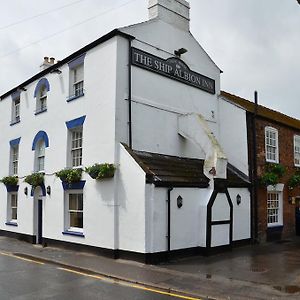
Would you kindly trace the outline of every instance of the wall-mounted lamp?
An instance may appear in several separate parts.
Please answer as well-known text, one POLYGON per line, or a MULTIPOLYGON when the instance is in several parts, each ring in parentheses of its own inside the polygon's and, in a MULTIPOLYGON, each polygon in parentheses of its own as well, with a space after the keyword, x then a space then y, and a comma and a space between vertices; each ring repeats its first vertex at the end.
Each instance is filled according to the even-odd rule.
POLYGON ((180 49, 174 50, 174 54, 178 57, 179 57, 180 59, 181 55, 185 54, 188 50, 184 48, 178 48, 180 49))
POLYGON ((236 201, 237 205, 240 205, 241 203, 241 196, 238 194, 236 197, 236 201))
POLYGON ((25 187, 24 190, 24 194, 27 195, 28 195, 28 187, 25 187))
POLYGON ((49 186, 47 186, 46 191, 49 196, 51 193, 51 187, 49 186))
POLYGON ((51 70, 50 73, 60 74, 63 72, 59 69, 58 68, 51 70))
POLYGON ((183 206, 183 198, 179 195, 177 199, 177 207, 180 208, 183 206))

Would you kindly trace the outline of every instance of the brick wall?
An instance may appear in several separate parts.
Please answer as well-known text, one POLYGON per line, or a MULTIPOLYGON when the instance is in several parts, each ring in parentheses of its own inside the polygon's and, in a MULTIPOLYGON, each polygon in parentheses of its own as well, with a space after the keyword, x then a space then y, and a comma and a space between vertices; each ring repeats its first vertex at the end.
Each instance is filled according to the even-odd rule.
MULTIPOLYGON (((286 169, 286 173, 282 179, 280 179, 280 183, 284 183, 283 198, 283 228, 280 233, 280 237, 284 239, 289 237, 295 235, 295 205, 289 202, 289 197, 294 196, 300 196, 300 189, 296 188, 292 191, 289 190, 287 185, 290 177, 294 174, 297 169, 294 166, 294 134, 300 135, 300 131, 260 117, 256 117, 256 133, 257 145, 256 149, 257 153, 257 173, 258 177, 263 174, 266 162, 265 153, 265 127, 268 126, 272 127, 278 130, 279 158, 279 163, 283 165, 286 169)), ((258 212, 258 239, 261 241, 266 241, 270 236, 270 230, 267 230, 267 188, 258 185, 257 196, 258 212)), ((253 141, 252 132, 253 126, 251 122, 251 119, 248 115, 248 129, 249 151, 250 169, 253 164, 253 141)))

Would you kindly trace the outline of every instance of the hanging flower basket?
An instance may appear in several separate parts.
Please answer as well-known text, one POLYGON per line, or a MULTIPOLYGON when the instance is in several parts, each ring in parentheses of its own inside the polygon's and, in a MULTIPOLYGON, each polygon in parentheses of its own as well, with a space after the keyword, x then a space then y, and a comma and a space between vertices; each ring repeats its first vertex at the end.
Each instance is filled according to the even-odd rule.
POLYGON ((34 173, 25 177, 24 181, 29 184, 34 188, 38 186, 42 186, 40 185, 44 184, 44 174, 42 173, 34 173))
POLYGON ((5 176, 7 177, 3 177, 0 181, 1 182, 5 185, 8 186, 16 186, 18 183, 18 177, 14 176, 5 176))
POLYGON ((82 169, 80 168, 76 169, 64 169, 55 173, 56 176, 60 178, 62 182, 65 182, 69 184, 80 181, 82 176, 82 169))
POLYGON ((93 179, 100 180, 106 178, 110 178, 114 177, 114 175, 116 168, 113 164, 103 163, 105 164, 97 164, 97 163, 92 166, 88 167, 85 168, 85 172, 89 174, 93 179))

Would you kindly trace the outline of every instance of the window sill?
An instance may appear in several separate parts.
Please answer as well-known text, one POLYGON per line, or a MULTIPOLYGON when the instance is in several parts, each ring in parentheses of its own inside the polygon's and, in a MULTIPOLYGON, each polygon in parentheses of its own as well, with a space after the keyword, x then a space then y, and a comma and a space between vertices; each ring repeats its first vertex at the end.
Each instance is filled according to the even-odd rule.
POLYGON ((16 120, 13 120, 11 121, 10 126, 12 126, 16 124, 20 123, 20 119, 16 120))
POLYGON ((66 101, 69 102, 70 102, 79 98, 83 97, 84 95, 84 93, 81 94, 76 96, 74 95, 68 97, 66 101))
POLYGON ((80 237, 85 237, 83 233, 83 232, 68 231, 65 231, 61 233, 64 235, 68 235, 80 237))
POLYGON ((36 115, 38 115, 47 111, 47 107, 46 109, 36 111, 35 114, 36 115))
POLYGON ((5 225, 9 226, 13 226, 16 227, 19 225, 15 222, 11 222, 13 221, 9 222, 6 222, 5 225))

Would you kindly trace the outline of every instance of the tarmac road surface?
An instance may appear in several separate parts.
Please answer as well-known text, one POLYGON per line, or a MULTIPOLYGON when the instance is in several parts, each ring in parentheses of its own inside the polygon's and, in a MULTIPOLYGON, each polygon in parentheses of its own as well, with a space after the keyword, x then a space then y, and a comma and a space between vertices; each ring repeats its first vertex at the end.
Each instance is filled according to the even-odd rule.
POLYGON ((142 285, 119 281, 93 274, 68 268, 64 268, 17 256, 8 252, 0 252, 0 300, 24 300, 59 299, 86 300, 90 299, 109 300, 135 300, 133 299, 142 300, 160 300, 185 299, 189 300, 200 299, 183 295, 169 293, 158 289, 148 288, 142 285))

